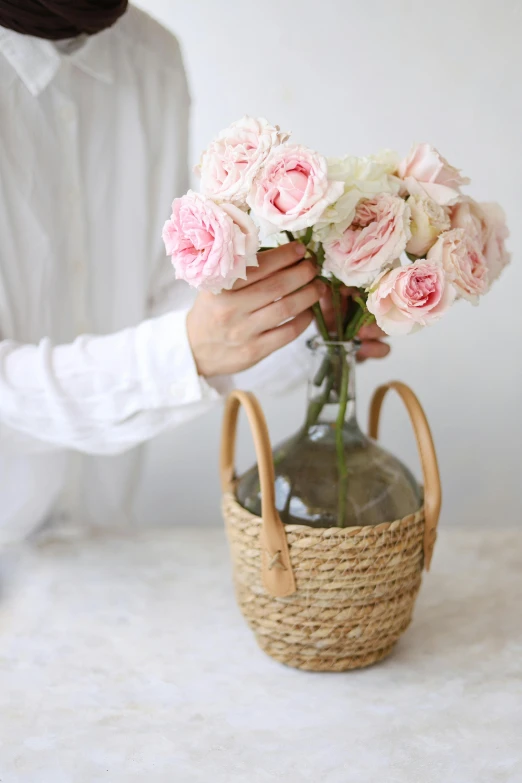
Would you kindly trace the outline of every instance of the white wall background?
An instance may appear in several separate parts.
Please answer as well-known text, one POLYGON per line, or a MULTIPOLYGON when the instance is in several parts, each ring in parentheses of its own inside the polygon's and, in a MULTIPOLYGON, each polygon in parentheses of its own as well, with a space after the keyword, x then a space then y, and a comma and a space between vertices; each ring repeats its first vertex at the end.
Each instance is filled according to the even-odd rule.
MULTIPOLYGON (((438 449, 445 496, 442 524, 522 525, 522 236, 520 215, 522 202, 522 100, 520 84, 522 73, 522 4, 516 0, 440 0, 435 4, 409 0, 323 0, 319 3, 309 0, 141 0, 140 5, 176 32, 182 44, 193 97, 193 161, 219 129, 244 114, 262 115, 292 131, 294 139, 328 154, 366 154, 387 146, 406 153, 412 141, 429 141, 473 179, 469 193, 479 200, 497 200, 505 206, 512 234, 513 263, 478 309, 461 303, 440 324, 412 337, 394 340, 391 358, 363 366, 358 373, 359 413, 364 422, 369 395, 377 384, 396 376, 412 385, 428 412, 438 449)), ((150 446, 139 504, 140 515, 150 522, 219 523, 219 491, 216 465, 221 411, 216 410, 190 425, 163 436, 150 446)), ((278 400, 262 399, 274 442, 296 429, 303 415, 304 389, 278 400)), ((414 443, 399 403, 387 403, 383 441, 412 466, 418 466, 414 443)), ((241 431, 240 466, 246 466, 254 457, 245 428, 241 431)))

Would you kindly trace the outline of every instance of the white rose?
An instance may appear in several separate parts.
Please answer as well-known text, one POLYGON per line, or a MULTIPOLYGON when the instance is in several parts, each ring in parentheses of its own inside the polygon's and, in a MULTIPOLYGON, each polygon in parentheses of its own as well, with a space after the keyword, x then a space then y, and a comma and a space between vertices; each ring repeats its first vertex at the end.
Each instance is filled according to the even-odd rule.
POLYGON ((441 233, 450 229, 451 225, 448 211, 426 196, 420 195, 414 195, 407 199, 411 212, 411 238, 406 247, 406 251, 413 256, 423 257, 433 245, 441 233))
POLYGON ((385 150, 375 155, 364 157, 347 156, 343 158, 328 158, 328 173, 330 179, 344 182, 344 192, 338 200, 327 208, 314 227, 314 238, 318 241, 323 241, 330 233, 332 225, 343 224, 340 228, 344 229, 350 225, 354 218, 357 205, 361 199, 373 197, 380 193, 397 194, 400 187, 400 181, 394 174, 400 161, 399 155, 391 150, 385 150))
POLYGON ((334 179, 344 181, 347 186, 356 187, 367 193, 385 192, 396 193, 400 184, 395 176, 400 160, 399 155, 392 150, 384 150, 374 155, 363 157, 347 156, 343 158, 328 158, 329 175, 334 179))

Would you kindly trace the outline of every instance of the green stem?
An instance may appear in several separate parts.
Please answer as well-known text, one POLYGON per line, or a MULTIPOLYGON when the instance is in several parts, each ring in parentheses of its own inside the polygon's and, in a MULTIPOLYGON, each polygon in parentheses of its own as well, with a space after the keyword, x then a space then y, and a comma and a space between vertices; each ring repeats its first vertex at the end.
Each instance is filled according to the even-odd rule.
POLYGON ((292 232, 285 230, 284 232, 287 237, 289 242, 291 242, 295 241, 295 238, 292 232))
POLYGON ((330 355, 326 355, 323 359, 320 366, 313 379, 313 384, 318 387, 321 386, 328 372, 330 365, 330 355))
POLYGON ((327 342, 330 340, 330 336, 328 330, 319 302, 316 302, 312 307, 316 320, 319 331, 323 339, 327 342))
MULTIPOLYGON (((339 416, 336 426, 336 440, 339 482, 339 512, 340 526, 344 526, 346 511, 346 470, 343 437, 343 428, 348 398, 348 391, 349 369, 345 349, 341 346, 337 346, 338 355, 336 362, 331 363, 329 357, 325 357, 314 381, 319 381, 318 385, 322 383, 329 370, 324 392, 309 408, 307 419, 307 426, 314 424, 318 419, 331 394, 334 383, 339 391, 338 397, 339 405, 339 416)), ((340 289, 340 285, 330 281, 338 341, 342 341, 344 337, 343 318, 340 289)), ((332 345, 329 350, 329 355, 333 356, 336 349, 332 345)))
POLYGON ((358 311, 348 325, 345 332, 345 340, 350 341, 354 339, 358 333, 365 317, 365 311, 358 311))
MULTIPOLYGON (((330 342, 330 335, 319 301, 312 306, 312 308, 318 328, 322 338, 326 342, 330 342)), ((309 248, 307 248, 307 253, 306 258, 311 258, 317 264, 317 258, 315 253, 309 248)), ((289 232, 284 232, 289 236, 294 236, 289 232)), ((325 281, 330 284, 329 280, 325 281)))
POLYGON ((357 298, 358 309, 350 320, 346 328, 344 338, 347 342, 353 340, 357 335, 363 326, 374 321, 374 317, 366 308, 366 304, 363 299, 357 298))
POLYGON ((338 285, 332 283, 332 300, 336 324, 337 334, 337 341, 343 341, 343 329, 342 310, 340 290, 338 285))
POLYGON ((309 244, 312 238, 313 232, 313 228, 312 226, 307 229, 305 234, 302 240, 303 244, 306 246, 309 244))
POLYGON ((333 387, 334 379, 331 372, 326 381, 324 390, 318 399, 311 402, 308 407, 307 416, 305 424, 306 429, 316 424, 325 405, 328 401, 333 387))
POLYGON ((344 349, 339 345, 340 353, 340 360, 343 364, 342 368, 341 383, 339 393, 339 407, 336 425, 336 430, 335 435, 337 456, 338 478, 338 526, 342 528, 345 527, 346 519, 347 482, 347 472, 345 451, 344 444, 344 423, 348 401, 349 379, 349 367, 344 349))

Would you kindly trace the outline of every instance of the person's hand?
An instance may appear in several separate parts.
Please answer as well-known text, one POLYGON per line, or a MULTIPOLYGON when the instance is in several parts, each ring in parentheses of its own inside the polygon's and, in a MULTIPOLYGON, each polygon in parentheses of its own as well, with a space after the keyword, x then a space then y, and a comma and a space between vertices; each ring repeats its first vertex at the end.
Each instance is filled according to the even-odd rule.
MULTIPOLYGON (((371 358, 385 358, 390 352, 390 346, 382 339, 387 335, 374 323, 362 327, 357 336, 361 342, 361 346, 357 354, 357 361, 361 362, 371 358)), ((331 332, 335 331, 336 327, 331 291, 327 290, 326 294, 320 300, 321 307, 327 327, 331 332)), ((351 297, 357 294, 357 290, 341 286, 340 293, 343 300, 343 310, 346 311, 351 297)))
POLYGON ((305 249, 301 243, 293 242, 258 254, 259 266, 247 269, 248 281, 237 281, 232 290, 223 292, 217 295, 206 292, 199 293, 187 319, 188 338, 199 374, 205 377, 236 373, 249 368, 273 352, 294 340, 307 329, 313 318, 311 307, 327 292, 327 286, 316 278, 317 270, 311 260, 303 260, 305 249))
POLYGON ((386 333, 374 323, 362 327, 357 336, 361 341, 361 346, 357 354, 357 361, 361 362, 371 358, 384 358, 390 353, 391 347, 382 338, 386 337, 386 333))

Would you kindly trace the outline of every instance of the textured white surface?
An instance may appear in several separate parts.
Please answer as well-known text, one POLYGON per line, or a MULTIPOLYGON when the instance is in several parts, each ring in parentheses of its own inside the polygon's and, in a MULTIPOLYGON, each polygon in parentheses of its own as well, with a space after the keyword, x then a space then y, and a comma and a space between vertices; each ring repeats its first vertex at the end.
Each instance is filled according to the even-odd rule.
POLYGON ((522 777, 522 533, 442 531, 431 572, 425 580, 412 626, 388 661, 368 670, 343 674, 311 674, 284 668, 260 652, 234 604, 225 536, 219 529, 178 530, 142 533, 133 538, 109 537, 48 545, 25 555, 12 573, 0 614, 0 776, 1 783, 132 783, 136 781, 175 783, 319 783, 521 783, 522 777))

